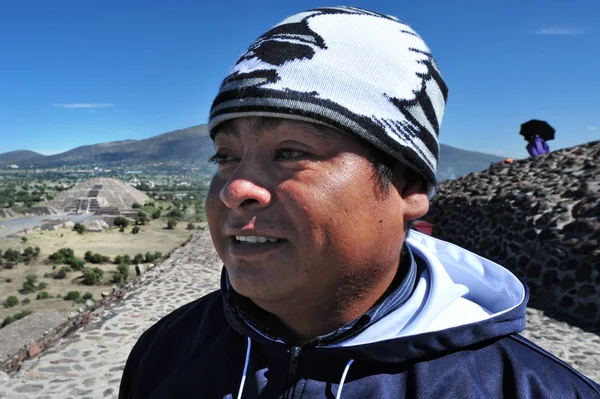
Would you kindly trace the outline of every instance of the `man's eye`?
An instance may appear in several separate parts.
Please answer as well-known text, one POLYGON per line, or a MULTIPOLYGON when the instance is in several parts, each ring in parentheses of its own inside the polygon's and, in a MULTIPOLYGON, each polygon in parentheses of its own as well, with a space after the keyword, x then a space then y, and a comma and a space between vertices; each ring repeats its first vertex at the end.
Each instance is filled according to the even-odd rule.
POLYGON ((209 162, 219 165, 220 165, 237 160, 236 159, 236 158, 230 155, 225 154, 221 153, 216 153, 216 154, 209 158, 209 162))
POLYGON ((285 149, 279 149, 276 151, 275 158, 277 160, 294 160, 308 155, 307 153, 299 150, 291 149, 287 149, 283 148, 285 149))

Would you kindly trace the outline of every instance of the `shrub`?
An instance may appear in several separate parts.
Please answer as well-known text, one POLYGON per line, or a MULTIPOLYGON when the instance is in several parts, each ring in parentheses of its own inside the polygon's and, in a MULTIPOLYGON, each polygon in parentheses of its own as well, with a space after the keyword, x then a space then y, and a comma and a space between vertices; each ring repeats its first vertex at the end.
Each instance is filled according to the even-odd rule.
POLYGON ((141 229, 137 226, 134 226, 131 232, 133 233, 131 234, 138 234, 140 230, 141 229))
POLYGON ((114 220, 114 224, 115 226, 123 228, 129 226, 129 221, 127 218, 120 216, 114 220))
POLYGON ((130 265, 132 263, 131 258, 129 255, 124 255, 122 264, 130 265))
POLYGON ((74 250, 70 248, 61 248, 61 249, 51 254, 48 258, 51 261, 55 264, 66 263, 67 263, 67 260, 75 258, 74 257, 74 250))
POLYGON ((85 231, 86 230, 84 225, 80 223, 75 223, 73 230, 77 231, 79 234, 83 234, 85 231))
POLYGON ((30 303, 31 302, 30 298, 26 298, 24 299, 23 299, 21 303, 23 304, 21 305, 25 305, 30 303))
POLYGON ((38 292, 39 291, 45 289, 47 287, 47 283, 44 282, 40 282, 37 287, 38 292))
POLYGON ((88 262, 93 264, 108 263, 110 262, 110 258, 101 254, 97 253, 92 253, 91 251, 87 251, 84 256, 84 260, 88 262))
POLYGON ((98 268, 85 268, 83 272, 83 284, 88 285, 96 285, 100 283, 103 277, 104 273, 104 271, 98 268))
POLYGON ((176 221, 173 219, 169 219, 167 223, 167 229, 174 229, 177 225, 177 221, 176 221))
POLYGON ((38 258, 40 254, 40 249, 39 247, 35 247, 34 250, 33 256, 34 258, 38 258))
POLYGON ((56 279, 62 279, 66 278, 67 274, 63 269, 60 269, 59 271, 54 274, 53 278, 56 279))
POLYGON ((133 259, 133 264, 134 264, 144 263, 144 255, 140 253, 137 253, 133 259))
POLYGON ((9 316, 5 318, 0 328, 5 327, 5 326, 14 322, 32 313, 34 313, 30 310, 25 310, 23 311, 18 313, 12 316, 9 316))
POLYGON ((36 291, 36 287, 35 285, 28 282, 24 282, 22 286, 22 291, 25 293, 29 293, 34 292, 36 291))
POLYGON ((154 254, 154 260, 158 260, 163 257, 163 254, 161 252, 157 251, 154 254))
POLYGON ((156 209, 151 215, 152 218, 155 219, 156 219, 160 218, 161 214, 161 210, 160 209, 156 209))
POLYGON ((155 255, 153 253, 149 252, 145 253, 144 262, 149 263, 149 262, 153 262, 155 259, 155 255))
POLYGON ((18 262, 20 257, 20 255, 19 251, 18 251, 10 248, 6 250, 3 256, 7 261, 12 262, 18 262))
POLYGON ((83 260, 74 258, 67 258, 69 259, 65 259, 64 263, 68 265, 74 270, 80 271, 84 269, 85 265, 85 263, 83 260))
POLYGON ((47 291, 43 291, 38 293, 36 299, 38 300, 42 300, 50 298, 50 296, 48 292, 47 291))
POLYGON ((30 257, 28 258, 34 257, 34 251, 33 247, 27 247, 23 252, 22 256, 25 257, 30 257))
POLYGON ((71 267, 69 266, 64 266, 59 270, 64 272, 67 273, 68 273, 72 271, 71 267))
POLYGON ((8 296, 6 300, 3 302, 3 306, 6 308, 14 307, 15 306, 19 304, 19 299, 15 296, 8 296))
POLYGON ((139 224, 144 225, 148 223, 149 221, 149 219, 147 213, 143 212, 140 212, 139 215, 137 222, 139 224))
POLYGON ((37 276, 33 274, 30 274, 26 276, 26 282, 32 284, 32 285, 36 283, 37 281, 37 276))
POLYGON ((82 299, 84 301, 86 301, 90 299, 93 299, 93 297, 92 293, 88 292, 87 292, 83 294, 82 299))
POLYGON ((11 278, 7 278, 6 281, 6 283, 12 283, 13 279, 11 278))
POLYGON ((125 264, 118 265, 116 271, 113 272, 113 276, 112 281, 114 283, 119 284, 126 281, 128 277, 129 271, 129 266, 125 264))
POLYGON ((70 291, 64 296, 64 300, 70 300, 75 302, 79 302, 81 299, 81 295, 79 291, 70 291))
POLYGON ((10 269, 14 268, 15 265, 16 267, 16 263, 14 262, 5 262, 3 265, 4 268, 6 269, 10 269))
POLYGON ((195 229, 195 225, 192 223, 188 223, 186 229, 189 230, 193 230, 195 229))
POLYGON ((28 241, 27 237, 22 237, 21 240, 24 244, 25 243, 28 241))
POLYGON ((170 211, 169 212, 167 215, 169 218, 179 218, 183 216, 182 212, 179 209, 175 208, 170 211))
POLYGON ((19 320, 32 313, 34 312, 30 310, 25 310, 23 311, 18 313, 13 316, 15 318, 15 322, 17 320, 19 320))
POLYGON ((9 316, 4 319, 2 324, 0 328, 2 328, 9 324, 14 323, 12 322, 16 321, 14 317, 13 316, 9 316))
POLYGON ((132 209, 137 209, 141 208, 141 205, 139 203, 135 202, 132 205, 132 209))

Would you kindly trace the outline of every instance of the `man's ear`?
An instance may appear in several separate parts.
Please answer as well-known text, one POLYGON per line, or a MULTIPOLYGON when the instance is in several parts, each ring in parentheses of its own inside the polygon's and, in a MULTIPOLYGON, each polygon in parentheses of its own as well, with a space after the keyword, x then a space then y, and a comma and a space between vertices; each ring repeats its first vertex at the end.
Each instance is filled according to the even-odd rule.
POLYGON ((424 216, 429 210, 429 199, 427 195, 427 185, 424 180, 413 171, 408 168, 406 168, 404 172, 404 183, 402 187, 401 194, 404 203, 403 210, 404 221, 419 219, 424 216))

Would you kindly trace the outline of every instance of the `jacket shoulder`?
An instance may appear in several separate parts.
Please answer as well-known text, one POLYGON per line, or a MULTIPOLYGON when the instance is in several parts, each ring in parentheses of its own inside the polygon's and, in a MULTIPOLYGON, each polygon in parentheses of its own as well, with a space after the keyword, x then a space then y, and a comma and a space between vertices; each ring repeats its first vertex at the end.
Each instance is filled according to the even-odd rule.
POLYGON ((523 383, 544 386, 544 389, 553 389, 549 392, 562 392, 572 394, 576 392, 582 395, 578 397, 595 398, 600 398, 600 386, 565 362, 520 335, 515 334, 500 340, 498 344, 506 350, 505 359, 505 368, 509 366, 516 382, 520 385, 523 383))
POLYGON ((199 299, 189 303, 173 311, 158 321, 140 336, 129 355, 126 363, 121 382, 119 398, 127 398, 135 385, 142 362, 158 364, 162 365, 160 369, 165 370, 169 369, 168 365, 180 362, 187 354, 189 349, 199 342, 209 339, 206 335, 222 330, 227 324, 223 311, 222 296, 220 291, 215 291, 199 299))

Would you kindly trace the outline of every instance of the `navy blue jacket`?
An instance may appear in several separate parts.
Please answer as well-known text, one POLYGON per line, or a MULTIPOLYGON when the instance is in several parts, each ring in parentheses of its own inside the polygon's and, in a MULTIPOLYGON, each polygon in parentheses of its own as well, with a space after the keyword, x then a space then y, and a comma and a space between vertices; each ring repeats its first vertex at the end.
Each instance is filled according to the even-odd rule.
POLYGON ((222 288, 169 314, 144 333, 130 354, 121 383, 119 399, 156 398, 476 398, 600 398, 600 387, 563 362, 516 333, 524 328, 528 292, 509 272, 490 262, 443 242, 411 233, 410 247, 418 260, 428 265, 412 295, 421 306, 406 318, 406 309, 412 308, 410 301, 357 336, 335 345, 324 345, 314 342, 302 347, 292 347, 254 327, 241 310, 230 301, 231 287, 224 283, 222 288), (487 312, 478 321, 460 320, 477 311, 462 311, 475 303, 487 312), (447 248, 455 266, 448 266, 449 255, 445 255, 439 248, 447 248), (448 299, 448 292, 459 291, 456 298, 448 299), (447 263, 444 268, 439 268, 438 259, 447 263), (420 287, 427 286, 420 298, 420 287), (444 282, 446 277, 451 277, 452 283, 444 282), (403 326, 390 331, 389 326, 403 326), (481 279, 474 284, 474 275, 481 279))

